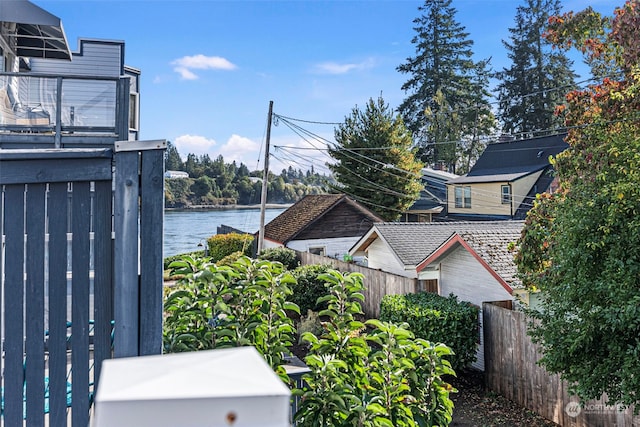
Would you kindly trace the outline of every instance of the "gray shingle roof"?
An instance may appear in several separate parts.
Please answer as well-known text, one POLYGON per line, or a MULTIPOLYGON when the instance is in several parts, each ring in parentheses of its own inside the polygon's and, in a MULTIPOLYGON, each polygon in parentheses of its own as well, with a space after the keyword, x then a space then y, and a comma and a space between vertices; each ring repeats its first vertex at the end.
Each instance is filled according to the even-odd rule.
POLYGON ((520 281, 516 278, 517 270, 516 265, 513 258, 514 254, 507 249, 509 243, 517 240, 520 236, 520 230, 506 228, 499 230, 479 230, 459 233, 460 237, 469 244, 470 247, 504 280, 511 286, 518 285, 520 281))
POLYGON ((387 242, 391 249, 405 266, 416 266, 437 249, 455 233, 461 234, 466 233, 470 235, 474 233, 480 238, 484 232, 488 238, 492 234, 505 237, 507 233, 515 237, 512 241, 517 239, 524 225, 524 221, 470 221, 468 222, 443 222, 421 223, 379 223, 374 225, 378 235, 387 242))

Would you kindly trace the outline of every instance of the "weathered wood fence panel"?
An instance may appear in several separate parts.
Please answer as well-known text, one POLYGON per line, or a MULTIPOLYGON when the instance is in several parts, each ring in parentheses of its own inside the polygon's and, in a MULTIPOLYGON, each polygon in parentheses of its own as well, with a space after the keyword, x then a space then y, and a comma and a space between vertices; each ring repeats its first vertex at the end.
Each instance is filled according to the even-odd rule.
POLYGON ((114 354, 139 355, 161 353, 162 298, 162 266, 163 166, 164 144, 130 143, 124 155, 109 148, 89 149, 0 150, 0 279, 2 299, 0 321, 3 353, 0 362, 4 425, 19 426, 88 426, 91 397, 99 378, 101 362, 114 354), (131 182, 125 180, 123 186, 135 186, 136 197, 126 209, 122 209, 120 190, 114 185, 113 170, 116 174, 131 177, 131 182), (123 233, 120 222, 135 225, 132 233, 123 233), (123 281, 122 270, 134 276, 134 280, 123 281), (120 342, 133 343, 125 349, 119 349, 120 342), (135 305, 125 298, 130 295, 135 296, 135 305), (131 253, 123 249, 134 248, 131 253))
POLYGON ((298 252, 298 256, 302 265, 313 264, 330 264, 334 268, 342 272, 357 272, 363 274, 365 278, 364 281, 365 289, 363 293, 365 298, 362 308, 366 316, 372 318, 378 318, 380 313, 380 304, 383 297, 389 294, 402 294, 415 293, 417 290, 417 280, 377 270, 372 269, 352 263, 347 263, 336 259, 313 254, 306 252, 298 252))
POLYGON ((527 319, 523 312, 510 310, 493 303, 483 303, 486 384, 488 388, 562 426, 581 427, 598 427, 603 426, 630 427, 640 425, 640 416, 633 416, 633 407, 620 412, 615 406, 606 406, 606 398, 584 402, 578 405, 578 398, 569 394, 567 382, 561 380, 559 376, 550 374, 536 363, 542 356, 539 346, 533 343, 527 332, 527 319))

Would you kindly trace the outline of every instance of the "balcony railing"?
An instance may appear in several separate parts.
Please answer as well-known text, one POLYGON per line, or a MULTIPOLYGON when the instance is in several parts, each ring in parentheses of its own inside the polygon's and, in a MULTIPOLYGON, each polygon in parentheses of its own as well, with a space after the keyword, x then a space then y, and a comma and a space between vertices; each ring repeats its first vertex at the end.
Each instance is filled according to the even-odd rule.
POLYGON ((116 140, 128 140, 129 92, 129 77, 107 77, 64 75, 52 75, 25 73, 0 73, 0 148, 89 147, 112 145, 116 140))

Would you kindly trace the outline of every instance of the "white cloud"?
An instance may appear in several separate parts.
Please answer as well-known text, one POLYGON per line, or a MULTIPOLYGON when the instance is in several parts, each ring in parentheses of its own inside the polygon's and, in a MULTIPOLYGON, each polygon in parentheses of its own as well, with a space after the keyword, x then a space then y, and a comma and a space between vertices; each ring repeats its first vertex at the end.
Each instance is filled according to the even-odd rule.
POLYGON ((226 143, 221 146, 219 151, 225 160, 225 163, 230 163, 234 161, 238 164, 243 163, 251 170, 256 167, 260 153, 260 144, 248 138, 233 134, 226 143))
POLYGON ((369 58, 359 63, 348 63, 326 62, 315 65, 314 70, 316 73, 325 74, 330 74, 334 75, 345 74, 355 70, 362 70, 372 68, 375 64, 374 58, 369 58))
POLYGON ((217 56, 207 56, 200 54, 192 56, 186 56, 177 59, 171 62, 174 67, 174 71, 180 74, 181 78, 187 80, 194 80, 199 78, 192 70, 233 70, 237 68, 237 66, 225 58, 217 56))
POLYGON ((206 154, 212 155, 213 149, 216 144, 216 140, 205 138, 207 137, 196 135, 190 135, 188 134, 180 136, 175 139, 174 144, 183 160, 186 160, 187 155, 191 153, 198 156, 206 154))

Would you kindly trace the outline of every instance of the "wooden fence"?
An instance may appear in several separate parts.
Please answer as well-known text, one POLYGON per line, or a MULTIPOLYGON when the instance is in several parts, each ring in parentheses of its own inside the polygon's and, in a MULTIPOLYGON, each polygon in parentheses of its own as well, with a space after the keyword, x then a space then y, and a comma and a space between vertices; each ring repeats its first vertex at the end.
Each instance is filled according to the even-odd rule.
POLYGON ((628 427, 640 425, 640 416, 633 416, 633 407, 619 412, 615 406, 607 406, 604 399, 589 401, 578 404, 579 399, 569 394, 567 382, 561 380, 559 376, 550 374, 536 362, 542 357, 540 347, 533 343, 527 333, 527 320, 524 313, 499 306, 495 303, 483 303, 485 366, 486 383, 488 388, 562 426, 583 427, 605 426, 628 427))
POLYGON ((0 361, 2 384, 0 395, 3 405, 2 419, 7 426, 88 426, 91 399, 99 378, 101 362, 107 358, 161 353, 162 346, 162 234, 164 187, 163 172, 165 141, 115 143, 115 148, 73 149, 0 149, 0 259, 2 354, 0 361))
POLYGON ((302 265, 313 264, 329 264, 341 272, 357 272, 364 275, 364 279, 365 289, 363 293, 365 298, 362 308, 366 316, 370 318, 378 318, 380 311, 380 302, 385 295, 392 294, 402 294, 415 293, 417 290, 417 280, 377 270, 372 269, 352 263, 347 263, 336 259, 313 254, 306 252, 298 252, 298 256, 302 265))

